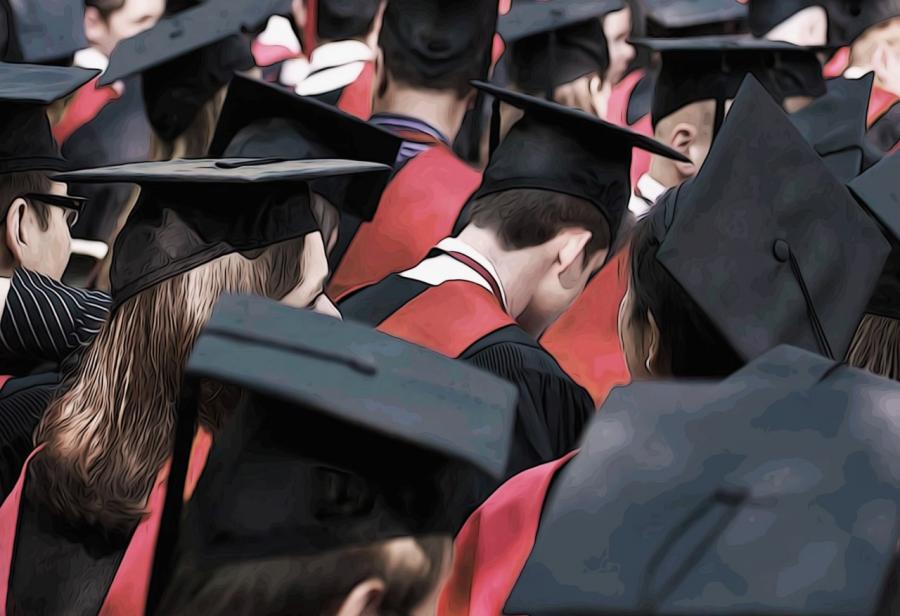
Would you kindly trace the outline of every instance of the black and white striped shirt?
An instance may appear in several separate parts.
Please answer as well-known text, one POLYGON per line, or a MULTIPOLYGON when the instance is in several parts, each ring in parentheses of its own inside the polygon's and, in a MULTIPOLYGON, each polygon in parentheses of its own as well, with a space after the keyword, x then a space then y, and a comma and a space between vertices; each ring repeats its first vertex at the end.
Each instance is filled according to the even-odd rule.
POLYGON ((22 361, 42 361, 59 363, 73 352, 87 345, 96 335, 109 314, 110 298, 106 293, 73 288, 53 279, 23 268, 17 268, 10 282, 10 287, 0 321, 0 357, 22 361))

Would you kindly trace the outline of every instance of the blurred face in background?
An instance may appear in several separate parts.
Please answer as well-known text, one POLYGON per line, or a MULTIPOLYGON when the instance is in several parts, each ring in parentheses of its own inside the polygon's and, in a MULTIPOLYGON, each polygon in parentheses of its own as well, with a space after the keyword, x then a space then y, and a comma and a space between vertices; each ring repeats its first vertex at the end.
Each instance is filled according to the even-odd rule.
POLYGON ((88 0, 85 9, 85 34, 92 46, 108 57, 119 41, 134 36, 156 24, 163 14, 165 7, 165 0, 88 0))
POLYGON ((607 75, 607 80, 612 85, 618 83, 625 75, 629 65, 636 55, 634 47, 627 42, 631 33, 632 21, 632 11, 627 5, 624 9, 607 14, 603 20, 604 34, 608 42, 610 58, 610 65, 607 75))
POLYGON ((820 6, 811 6, 796 13, 766 34, 766 38, 770 40, 787 42, 801 46, 820 46, 826 44, 828 32, 828 18, 826 10, 820 6))

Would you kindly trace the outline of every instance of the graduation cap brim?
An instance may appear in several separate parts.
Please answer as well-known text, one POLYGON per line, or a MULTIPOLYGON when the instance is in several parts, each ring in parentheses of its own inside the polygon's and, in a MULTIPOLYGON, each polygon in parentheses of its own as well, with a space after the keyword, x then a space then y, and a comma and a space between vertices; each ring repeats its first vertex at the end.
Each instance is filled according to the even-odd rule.
POLYGON ((235 183, 294 182, 310 181, 319 178, 361 173, 390 173, 390 167, 376 163, 329 159, 299 161, 272 159, 229 158, 225 159, 177 159, 172 161, 135 163, 72 171, 56 175, 54 179, 65 182, 98 183, 173 184, 235 183))
POLYGON ((563 107, 539 98, 501 88, 489 83, 478 81, 472 81, 473 86, 503 102, 536 116, 548 118, 550 122, 582 131, 581 135, 595 137, 599 144, 614 140, 618 143, 636 148, 680 162, 691 162, 686 156, 652 138, 618 126, 576 109, 563 107))
POLYGON ((628 40, 631 44, 653 51, 663 53, 677 52, 696 53, 706 52, 723 54, 741 52, 812 52, 833 51, 834 47, 825 45, 821 46, 799 46, 787 42, 756 38, 744 35, 711 35, 705 36, 674 38, 662 38, 636 37, 628 40))
POLYGON ((623 0, 551 0, 545 1, 521 0, 512 3, 510 11, 498 19, 497 31, 505 43, 510 44, 536 34, 555 31, 592 19, 599 19, 612 12, 618 11, 625 7, 623 0))
MULTIPOLYGON (((245 128, 252 132, 246 137, 253 142, 249 152, 233 151, 237 155, 283 156, 291 152, 302 152, 303 159, 313 159, 343 157, 392 165, 403 141, 393 134, 310 97, 301 97, 274 85, 238 75, 231 82, 209 150, 210 157, 224 157, 237 136, 245 136, 245 128), (261 124, 272 120, 284 120, 293 124, 272 139, 253 139, 254 124, 261 124)), ((367 220, 373 219, 383 190, 389 178, 387 174, 373 174, 366 177, 355 173, 353 178, 326 182, 313 187, 332 201, 332 205, 367 220)))
POLYGON ((76 67, 62 67, 28 64, 21 64, 0 62, 0 105, 11 102, 46 105, 69 95, 98 75, 101 71, 76 67))
POLYGON ((666 29, 674 29, 691 28, 711 24, 745 20, 748 14, 748 8, 735 0, 703 0, 699 1, 669 0, 651 2, 647 8, 647 19, 651 20, 666 29))
POLYGON ((467 462, 495 477, 501 477, 507 463, 516 396, 515 388, 490 374, 351 322, 344 322, 308 311, 300 311, 267 299, 232 296, 220 300, 196 345, 187 366, 187 374, 217 379, 303 406, 387 437, 436 451, 446 457, 467 462))

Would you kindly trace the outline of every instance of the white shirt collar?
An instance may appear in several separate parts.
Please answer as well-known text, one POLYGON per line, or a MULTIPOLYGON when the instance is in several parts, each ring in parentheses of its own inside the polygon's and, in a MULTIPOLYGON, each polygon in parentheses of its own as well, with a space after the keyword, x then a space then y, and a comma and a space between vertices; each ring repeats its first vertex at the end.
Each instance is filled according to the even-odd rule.
MULTIPOLYGON (((415 267, 399 274, 403 277, 421 281, 434 286, 450 280, 466 280, 477 284, 492 292, 490 284, 479 274, 464 264, 446 255, 440 255, 424 261, 415 267)), ((437 244, 436 248, 449 252, 457 252, 467 256, 485 268, 493 277, 499 287, 503 306, 508 311, 507 297, 501 280, 494 266, 490 260, 471 246, 457 238, 450 237, 443 240, 437 244)))
POLYGON ((109 59, 102 52, 92 46, 78 51, 74 54, 73 65, 82 68, 105 71, 109 63, 109 59))
POLYGON ((647 173, 645 173, 638 179, 637 188, 640 194, 646 199, 654 203, 666 192, 667 188, 647 173))
POLYGON ((362 62, 374 60, 375 54, 365 43, 355 40, 346 40, 326 43, 314 49, 310 58, 310 66, 312 71, 339 66, 355 62, 362 62))

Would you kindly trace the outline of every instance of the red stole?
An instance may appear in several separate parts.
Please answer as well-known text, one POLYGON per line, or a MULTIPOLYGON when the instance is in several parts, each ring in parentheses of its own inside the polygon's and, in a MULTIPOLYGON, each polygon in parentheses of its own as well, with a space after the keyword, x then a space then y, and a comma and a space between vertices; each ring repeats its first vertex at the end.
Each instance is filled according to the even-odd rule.
POLYGON ((328 287, 329 297, 339 301, 349 292, 380 281, 389 274, 406 270, 424 259, 433 246, 442 239, 449 236, 461 210, 480 182, 480 173, 472 169, 456 157, 448 147, 439 144, 409 160, 390 182, 382 195, 374 220, 361 225, 351 242, 328 287))
POLYGON ((618 310, 628 286, 628 266, 630 251, 625 249, 613 258, 594 278, 575 302, 545 333, 541 339, 541 344, 550 352, 572 379, 587 389, 598 406, 603 402, 612 388, 629 382, 630 378, 618 335, 618 310))
POLYGON ((360 75, 352 82, 344 88, 337 103, 338 109, 367 121, 371 115, 372 107, 372 96, 374 76, 374 62, 367 60, 360 75))
POLYGON ((577 452, 573 452, 562 458, 525 471, 507 481, 470 517, 455 540, 454 547, 455 556, 450 575, 439 599, 437 616, 502 615, 504 605, 533 547, 544 503, 552 480, 556 474, 577 452))
MULTIPOLYGON (((635 70, 628 74, 617 84, 613 87, 609 102, 606 120, 619 126, 627 128, 644 135, 654 137, 654 132, 649 113, 640 119, 633 125, 629 125, 627 121, 627 113, 630 99, 634 89, 645 75, 645 70, 635 70)), ((631 177, 632 186, 636 184, 639 178, 645 173, 649 171, 652 154, 641 149, 634 149, 632 154, 631 177)))
POLYGON ((0 375, 0 391, 9 379, 10 380, 13 377, 10 375, 0 375))
MULTIPOLYGON (((144 612, 158 533, 164 505, 169 467, 168 461, 160 471, 147 504, 148 515, 139 523, 124 554, 98 616, 135 616, 144 612)), ((29 462, 43 446, 39 446, 29 457, 13 490, 0 507, 0 615, 6 615, 7 597, 17 525, 25 479, 29 462)), ((204 468, 213 439, 209 431, 201 427, 194 438, 185 486, 185 500, 189 499, 204 468)))
POLYGON ((502 308, 493 294, 480 285, 469 281, 451 280, 430 288, 415 297, 383 321, 376 329, 382 332, 424 347, 452 358, 457 358, 468 348, 483 337, 515 322, 502 308))
POLYGON ((80 88, 75 94, 60 120, 52 129, 52 133, 58 144, 62 145, 65 141, 81 127, 93 120, 108 103, 119 98, 120 94, 111 86, 97 87, 97 77, 80 88))

